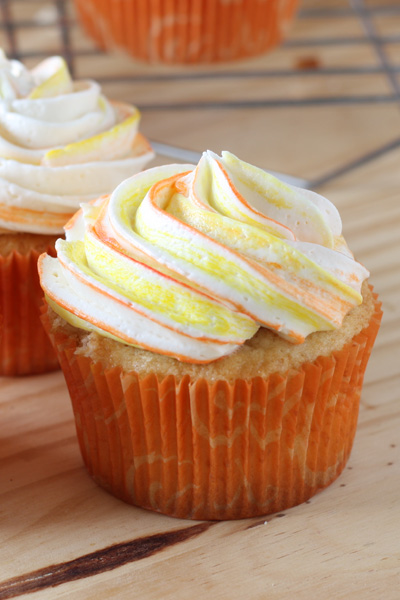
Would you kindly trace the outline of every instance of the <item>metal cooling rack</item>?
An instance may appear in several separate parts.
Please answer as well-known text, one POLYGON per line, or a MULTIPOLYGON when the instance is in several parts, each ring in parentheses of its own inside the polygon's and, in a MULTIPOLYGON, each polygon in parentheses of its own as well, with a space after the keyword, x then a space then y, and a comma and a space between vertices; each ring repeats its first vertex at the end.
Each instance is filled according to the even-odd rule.
MULTIPOLYGON (((319 48, 330 46, 354 48, 360 45, 367 45, 376 58, 376 65, 336 68, 311 65, 301 70, 302 77, 315 76, 316 68, 319 77, 363 75, 384 75, 391 90, 386 94, 367 94, 349 95, 331 94, 326 96, 294 98, 284 96, 278 99, 184 103, 163 103, 139 105, 141 111, 165 110, 266 108, 317 105, 331 105, 400 104, 399 64, 395 64, 387 49, 389 45, 394 48, 398 43, 400 57, 400 3, 395 0, 341 0, 320 3, 310 0, 303 0, 298 16, 302 23, 341 17, 355 17, 361 25, 362 34, 346 36, 314 36, 297 39, 290 38, 283 44, 283 48, 319 48), (399 19, 399 30, 389 34, 380 32, 376 21, 381 17, 399 19)), ((102 55, 93 45, 75 43, 74 34, 79 25, 75 17, 72 0, 0 0, 0 43, 9 57, 21 60, 40 59, 51 54, 61 54, 66 60, 73 75, 76 71, 77 61, 86 56, 102 55), (49 48, 21 48, 19 33, 23 30, 31 33, 49 30, 57 33, 49 48)), ((112 71, 95 78, 101 83, 113 83, 149 81, 192 80, 232 77, 240 79, 272 77, 286 79, 300 74, 295 68, 241 70, 240 66, 227 69, 219 65, 217 69, 209 67, 200 70, 187 68, 183 71, 140 73, 115 75, 112 71)), ((316 188, 393 150, 400 147, 400 136, 391 141, 336 168, 311 181, 288 177, 295 184, 316 188)), ((199 153, 152 141, 156 151, 164 156, 189 161, 197 160, 199 153)))

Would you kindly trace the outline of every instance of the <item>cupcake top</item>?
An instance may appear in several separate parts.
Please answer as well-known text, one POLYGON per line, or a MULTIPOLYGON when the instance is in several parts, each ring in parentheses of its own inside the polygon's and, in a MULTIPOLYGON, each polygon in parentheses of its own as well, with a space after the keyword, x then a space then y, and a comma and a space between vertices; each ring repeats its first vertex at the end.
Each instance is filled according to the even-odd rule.
POLYGON ((264 326, 294 344, 302 343, 311 332, 339 329, 346 314, 362 302, 361 287, 369 272, 354 259, 341 234, 341 221, 337 210, 327 199, 313 192, 296 188, 224 151, 221 157, 206 151, 197 165, 171 165, 150 169, 125 181, 109 196, 84 205, 66 227, 66 240, 57 240, 57 259, 43 255, 39 262, 42 285, 49 303, 58 314, 73 325, 136 346, 192 363, 207 363, 231 353, 264 326))
POLYGON ((134 106, 109 101, 102 95, 100 86, 92 80, 73 81, 63 58, 56 56, 46 59, 30 71, 20 61, 8 60, 0 49, 0 231, 18 231, 44 234, 63 233, 63 227, 82 202, 87 202, 102 195, 111 193, 120 182, 143 168, 154 155, 147 141, 138 131, 140 113, 134 106))

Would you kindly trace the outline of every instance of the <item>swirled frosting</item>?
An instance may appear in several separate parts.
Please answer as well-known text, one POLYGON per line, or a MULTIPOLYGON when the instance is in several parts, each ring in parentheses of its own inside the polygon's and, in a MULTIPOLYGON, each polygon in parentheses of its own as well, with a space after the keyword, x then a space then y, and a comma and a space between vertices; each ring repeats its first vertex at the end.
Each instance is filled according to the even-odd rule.
POLYGON ((341 219, 333 204, 318 194, 288 185, 262 170, 244 162, 226 151, 220 157, 211 152, 205 152, 198 165, 172 165, 150 169, 122 182, 111 195, 83 206, 66 227, 66 240, 57 240, 57 259, 44 255, 39 260, 42 285, 49 303, 55 311, 73 325, 188 362, 209 362, 234 351, 262 326, 295 343, 301 343, 310 332, 339 328, 349 310, 362 302, 361 285, 369 272, 354 259, 341 234, 341 219))
POLYGON ((64 60, 57 56, 46 59, 30 71, 17 61, 9 60, 0 50, 0 229, 48 234, 61 233, 65 224, 82 202, 86 202, 112 191, 123 180, 142 169, 154 155, 147 141, 138 131, 140 113, 134 106, 108 101, 101 93, 100 85, 90 80, 73 81, 64 60))

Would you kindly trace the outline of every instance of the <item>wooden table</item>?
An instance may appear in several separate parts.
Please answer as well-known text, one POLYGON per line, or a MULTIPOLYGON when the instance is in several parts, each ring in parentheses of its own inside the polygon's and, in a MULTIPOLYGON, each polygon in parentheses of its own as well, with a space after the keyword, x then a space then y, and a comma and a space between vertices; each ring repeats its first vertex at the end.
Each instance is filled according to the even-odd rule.
MULTIPOLYGON (((384 319, 366 375, 356 440, 348 467, 334 484, 307 503, 277 515, 235 522, 201 523, 176 520, 128 506, 99 489, 84 471, 78 448, 68 395, 61 372, 36 377, 0 380, 0 598, 83 599, 263 599, 309 598, 314 593, 325 599, 400 599, 400 353, 400 234, 399 162, 400 158, 400 6, 397 0, 324 0, 305 0, 287 43, 269 55, 237 63, 194 68, 147 66, 123 57, 98 55, 75 23, 71 23, 67 36, 61 37, 48 2, 14 1, 12 18, 24 26, 1 29, 1 43, 19 53, 27 63, 35 63, 41 55, 67 50, 77 77, 98 77, 108 95, 137 103, 142 110, 142 129, 151 139, 196 151, 228 149, 258 166, 302 177, 337 204, 343 218, 345 235, 357 258, 371 270, 371 280, 383 301, 384 319)), ((58 8, 72 15, 70 2, 57 2, 58 8)))

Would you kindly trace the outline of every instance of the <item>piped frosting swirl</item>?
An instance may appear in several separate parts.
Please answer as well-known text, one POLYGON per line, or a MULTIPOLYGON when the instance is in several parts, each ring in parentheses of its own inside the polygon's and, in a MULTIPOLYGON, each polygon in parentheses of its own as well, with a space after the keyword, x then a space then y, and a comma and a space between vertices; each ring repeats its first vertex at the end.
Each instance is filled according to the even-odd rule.
POLYGON ((256 333, 260 326, 266 327, 294 343, 301 343, 311 332, 338 328, 351 308, 362 302, 361 285, 369 272, 354 259, 341 234, 341 218, 334 205, 321 195, 285 184, 262 170, 246 163, 226 151, 220 157, 211 152, 205 152, 198 165, 172 165, 150 169, 123 182, 112 194, 85 205, 66 227, 66 239, 56 243, 58 259, 42 256, 40 262, 41 281, 48 300, 54 310, 73 325, 188 362, 209 362, 232 352, 256 333))
POLYGON ((30 71, 20 61, 10 60, 0 50, 0 229, 49 234, 63 232, 63 227, 82 202, 86 202, 112 191, 121 181, 142 169, 154 155, 147 141, 138 131, 140 113, 134 106, 107 101, 96 82, 89 80, 73 81, 63 58, 56 56, 46 59, 30 71))

